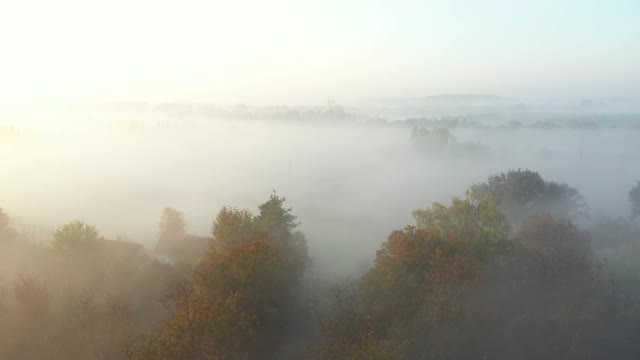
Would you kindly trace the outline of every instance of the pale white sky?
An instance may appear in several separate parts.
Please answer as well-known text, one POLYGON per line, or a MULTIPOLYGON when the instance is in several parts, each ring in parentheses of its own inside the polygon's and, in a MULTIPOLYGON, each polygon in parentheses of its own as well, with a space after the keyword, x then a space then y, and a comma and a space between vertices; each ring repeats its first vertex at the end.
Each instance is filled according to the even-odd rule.
POLYGON ((217 103, 282 104, 318 104, 330 99, 345 101, 362 98, 412 97, 445 93, 482 93, 518 97, 598 97, 640 96, 640 0, 520 1, 516 0, 460 1, 349 1, 325 0, 321 1, 283 0, 268 1, 56 0, 0 0, 0 104, 72 103, 134 100, 149 101, 204 101, 217 103))

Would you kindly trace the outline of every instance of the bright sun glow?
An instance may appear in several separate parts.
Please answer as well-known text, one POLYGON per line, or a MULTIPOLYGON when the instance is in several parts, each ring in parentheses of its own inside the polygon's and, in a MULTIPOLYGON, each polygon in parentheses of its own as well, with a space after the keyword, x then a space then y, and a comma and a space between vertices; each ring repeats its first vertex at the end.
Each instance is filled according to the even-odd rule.
POLYGON ((3 2, 0 6, 0 104, 39 102, 62 102, 69 103, 132 100, 204 100, 219 103, 321 103, 330 98, 349 99, 388 96, 418 96, 441 93, 508 93, 520 96, 595 96, 602 94, 601 84, 621 96, 637 94, 640 27, 631 15, 639 11, 637 3, 620 0, 605 8, 597 2, 575 1, 562 2, 546 1, 515 5, 508 1, 466 2, 374 1, 370 2, 312 1, 127 1, 25 0, 3 2))

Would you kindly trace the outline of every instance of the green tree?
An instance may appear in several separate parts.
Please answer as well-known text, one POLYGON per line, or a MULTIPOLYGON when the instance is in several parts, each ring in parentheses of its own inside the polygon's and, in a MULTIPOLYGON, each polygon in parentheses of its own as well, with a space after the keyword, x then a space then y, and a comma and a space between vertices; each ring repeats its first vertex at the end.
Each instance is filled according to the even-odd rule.
POLYGON ((284 197, 280 197, 274 192, 268 201, 259 206, 259 214, 256 219, 257 225, 260 229, 267 232, 273 236, 278 237, 290 237, 295 228, 299 225, 296 221, 297 217, 291 213, 292 209, 283 207, 286 200, 284 197))
POLYGON ((519 226, 529 215, 548 213, 559 218, 586 216, 588 212, 588 207, 584 199, 577 189, 567 184, 544 180, 538 172, 518 169, 490 176, 487 182, 472 185, 467 191, 468 197, 474 202, 482 201, 489 196, 494 198, 512 225, 519 226))
POLYGON ((82 251, 93 250, 101 246, 101 242, 103 239, 99 234, 95 226, 87 224, 79 220, 76 220, 62 226, 54 232, 54 237, 52 245, 55 250, 62 251, 82 251))
POLYGON ((493 254, 503 251, 509 244, 510 227, 505 217, 499 209, 497 203, 491 198, 487 198, 477 201, 473 201, 469 198, 465 199, 453 198, 451 206, 446 206, 437 202, 433 204, 431 208, 415 210, 413 214, 418 229, 428 231, 436 231, 443 237, 449 236, 459 238, 473 239, 473 243, 482 254, 493 254))

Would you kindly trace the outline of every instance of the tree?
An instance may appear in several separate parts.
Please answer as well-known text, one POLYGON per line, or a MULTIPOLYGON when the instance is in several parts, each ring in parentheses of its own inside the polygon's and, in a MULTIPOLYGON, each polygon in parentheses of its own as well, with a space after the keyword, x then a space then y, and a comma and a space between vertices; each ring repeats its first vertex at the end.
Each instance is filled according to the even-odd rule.
POLYGON ((568 220, 557 220, 549 215, 532 216, 524 221, 520 231, 513 238, 505 219, 494 200, 490 197, 481 201, 454 199, 450 206, 435 203, 431 208, 414 211, 417 225, 392 232, 377 253, 374 265, 356 285, 339 292, 323 327, 324 340, 311 351, 310 358, 326 360, 371 358, 392 359, 462 359, 480 358, 503 359, 567 359, 606 358, 610 355, 631 358, 638 352, 632 338, 622 335, 634 328, 623 298, 608 277, 602 264, 592 259, 589 233, 580 229, 568 220))
POLYGON ((255 225, 255 221, 254 217, 249 211, 226 207, 223 207, 214 220, 212 227, 212 234, 214 238, 214 246, 218 249, 222 249, 231 246, 236 246, 244 243, 249 240, 249 237, 255 225))
POLYGON ((510 223, 516 227, 530 215, 548 213, 554 216, 563 218, 581 216, 586 216, 588 212, 588 207, 584 199, 577 189, 567 184, 544 180, 539 173, 529 170, 518 169, 490 176, 487 182, 472 185, 467 191, 468 198, 476 202, 481 201, 488 197, 493 197, 507 217, 510 223))
POLYGON ((38 278, 32 275, 28 275, 20 274, 14 282, 13 292, 18 303, 26 308, 26 311, 41 319, 45 316, 49 305, 49 295, 45 286, 38 278))
POLYGON ((494 358, 501 354, 510 359, 527 348, 528 358, 558 358, 567 359, 606 358, 632 342, 620 341, 620 330, 625 322, 618 295, 602 263, 593 260, 590 247, 590 234, 566 220, 557 220, 549 215, 528 217, 518 233, 518 244, 504 261, 494 263, 486 276, 486 284, 475 292, 474 310, 468 321, 478 324, 492 324, 479 333, 475 346, 488 354, 487 358, 494 358))
MULTIPOLYGON (((466 301, 469 292, 482 278, 482 270, 494 257, 503 255, 511 248, 510 229, 495 203, 488 200, 477 203, 455 198, 449 207, 435 202, 431 208, 414 211, 417 226, 408 226, 403 230, 392 232, 377 253, 374 265, 351 291, 340 291, 324 329, 325 340, 313 351, 316 358, 329 360, 347 358, 351 359, 378 358, 400 359, 409 358, 429 358, 429 355, 443 354, 451 348, 456 339, 455 333, 463 331, 456 321, 467 314, 466 301)), ((449 353, 449 358, 456 358, 455 353, 449 353)))
POLYGON ((429 231, 436 231, 443 237, 449 236, 454 237, 472 239, 474 245, 483 253, 492 254, 504 251, 505 247, 509 245, 509 239, 510 227, 505 217, 500 211, 495 200, 488 198, 474 202, 469 198, 465 199, 453 198, 452 204, 448 206, 435 202, 430 209, 419 209, 414 211, 413 215, 418 229, 429 231))
POLYGON ((99 236, 97 229, 93 226, 85 223, 79 220, 76 220, 64 225, 55 231, 52 245, 55 250, 62 251, 82 251, 93 250, 100 246, 103 238, 99 236))
POLYGON ((636 218, 640 217, 640 180, 638 180, 636 185, 630 190, 629 195, 629 199, 631 206, 631 215, 632 219, 636 219, 636 218))
POLYGON ((441 153, 447 150, 448 146, 455 140, 447 127, 435 127, 430 129, 414 126, 412 130, 412 134, 411 139, 414 146, 420 150, 430 153, 441 153))
POLYGON ((308 259, 303 237, 294 231, 296 225, 291 210, 283 207, 284 199, 274 194, 269 201, 259 207, 260 213, 255 216, 248 212, 224 207, 216 218, 212 227, 214 242, 199 263, 191 280, 178 286, 169 300, 170 307, 175 315, 154 331, 146 335, 129 349, 129 358, 137 360, 158 359, 275 359, 287 333, 289 321, 295 309, 294 296, 302 278, 308 259))
POLYGON ((519 233, 519 238, 522 244, 530 250, 534 251, 551 252, 564 254, 568 253, 572 253, 578 256, 590 257, 591 253, 591 236, 588 231, 580 230, 569 220, 556 220, 549 214, 543 215, 534 215, 527 219, 522 226, 519 233))
POLYGON ((180 238, 184 236, 186 232, 185 229, 186 225, 183 214, 182 212, 173 208, 169 207, 165 207, 161 213, 161 219, 159 225, 159 238, 180 238))
POLYGON ((56 286, 35 275, 20 275, 13 283, 10 312, 4 313, 0 327, 0 357, 4 359, 51 359, 55 360, 72 359, 124 359, 124 346, 133 334, 133 327, 128 308, 125 303, 109 298, 101 302, 92 290, 85 289, 82 293, 76 294, 65 286, 65 291, 51 291, 56 286))
POLYGON ((399 360, 407 358, 406 343, 402 337, 395 333, 385 336, 375 332, 373 319, 365 314, 363 305, 359 296, 357 286, 351 282, 344 282, 336 285, 330 292, 333 302, 331 312, 322 325, 322 332, 324 336, 324 341, 308 349, 305 359, 313 360, 372 359, 399 360))
POLYGON ((284 197, 280 197, 274 192, 268 201, 259 206, 259 214, 256 219, 258 227, 272 235, 277 237, 282 236, 290 236, 295 228, 299 225, 296 221, 297 217, 291 213, 292 208, 285 208, 283 205, 286 200, 284 197))
POLYGON ((175 254, 178 250, 182 242, 185 238, 186 232, 186 223, 182 212, 170 207, 165 207, 161 213, 161 218, 158 226, 159 232, 158 240, 156 248, 156 251, 169 255, 175 254))

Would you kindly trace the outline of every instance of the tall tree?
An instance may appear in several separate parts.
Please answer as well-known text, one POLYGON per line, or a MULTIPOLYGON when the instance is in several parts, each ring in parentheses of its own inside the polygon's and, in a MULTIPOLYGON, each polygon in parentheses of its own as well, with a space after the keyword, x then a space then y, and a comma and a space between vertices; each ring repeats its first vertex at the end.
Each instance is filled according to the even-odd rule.
POLYGON ((182 212, 176 209, 169 207, 165 207, 162 211, 160 221, 158 225, 159 234, 156 249, 159 252, 168 255, 173 255, 177 252, 179 252, 180 246, 186 235, 186 223, 182 212))
POLYGON ((303 237, 294 232, 295 226, 290 209, 284 208, 284 199, 274 194, 269 201, 260 206, 260 214, 255 216, 246 211, 229 208, 223 208, 215 219, 212 229, 214 240, 212 246, 202 259, 190 281, 179 286, 169 302, 175 315, 156 330, 146 335, 129 349, 129 358, 138 360, 157 359, 275 359, 287 332, 294 294, 301 281, 308 259, 303 237))
POLYGON ((159 225, 159 236, 162 238, 179 238, 185 235, 186 229, 185 231, 186 223, 182 212, 173 208, 169 207, 165 207, 161 213, 161 219, 159 225))

